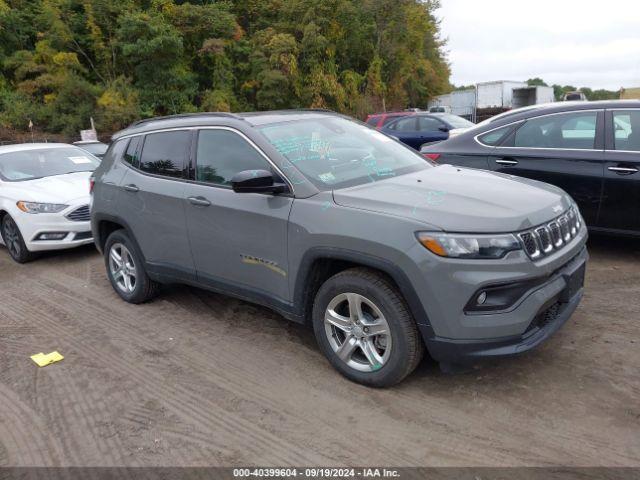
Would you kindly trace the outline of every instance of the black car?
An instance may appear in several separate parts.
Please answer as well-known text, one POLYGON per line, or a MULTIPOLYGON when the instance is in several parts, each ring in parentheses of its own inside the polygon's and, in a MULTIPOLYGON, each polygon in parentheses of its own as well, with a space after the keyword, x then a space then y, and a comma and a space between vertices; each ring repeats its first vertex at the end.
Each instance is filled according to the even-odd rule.
POLYGON ((592 230, 620 234, 640 235, 640 101, 635 100, 615 101, 560 103, 528 107, 504 113, 479 124, 475 128, 439 144, 421 148, 423 155, 436 162, 490 170, 538 180, 558 186, 571 195, 578 204, 587 224, 592 230))

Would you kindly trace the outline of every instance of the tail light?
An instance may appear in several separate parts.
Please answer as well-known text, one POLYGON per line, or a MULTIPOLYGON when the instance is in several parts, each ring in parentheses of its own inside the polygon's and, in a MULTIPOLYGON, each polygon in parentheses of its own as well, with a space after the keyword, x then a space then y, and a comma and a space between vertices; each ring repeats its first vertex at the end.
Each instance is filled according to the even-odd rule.
POLYGON ((92 194, 94 189, 95 184, 95 180, 94 177, 90 177, 89 180, 89 193, 92 194))
POLYGON ((437 153, 423 153, 424 157, 429 159, 435 162, 441 157, 441 154, 437 153))

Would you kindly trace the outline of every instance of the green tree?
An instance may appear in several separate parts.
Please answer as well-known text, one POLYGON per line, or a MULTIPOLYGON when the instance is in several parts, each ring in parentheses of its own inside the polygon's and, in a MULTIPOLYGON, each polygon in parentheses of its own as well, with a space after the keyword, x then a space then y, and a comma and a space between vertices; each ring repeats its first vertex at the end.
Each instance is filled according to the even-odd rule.
POLYGON ((360 117, 374 110, 424 106, 432 96, 449 91, 449 68, 444 55, 438 20, 433 15, 439 4, 431 0, 119 0, 0 0, 0 124, 24 131, 30 119, 47 131, 73 134, 88 125, 89 117, 94 117, 100 131, 111 132, 140 117, 194 111, 217 110, 247 110, 310 107, 328 108, 360 117))
POLYGON ((530 86, 548 86, 548 84, 538 77, 536 77, 534 78, 528 79, 526 83, 530 86))
POLYGON ((118 43, 125 68, 133 73, 133 83, 139 89, 142 111, 150 115, 161 114, 170 114, 195 110, 192 101, 198 88, 193 75, 185 61, 183 40, 177 29, 167 22, 162 15, 152 11, 148 13, 137 12, 123 17, 117 32, 118 43))

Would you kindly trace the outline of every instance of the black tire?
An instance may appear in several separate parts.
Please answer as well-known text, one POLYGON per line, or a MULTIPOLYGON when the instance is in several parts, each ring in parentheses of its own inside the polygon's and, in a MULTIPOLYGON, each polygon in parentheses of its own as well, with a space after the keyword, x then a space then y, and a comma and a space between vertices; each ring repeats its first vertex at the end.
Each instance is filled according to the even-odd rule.
POLYGON ((143 258, 136 245, 130 238, 128 234, 125 230, 117 230, 109 235, 106 241, 104 249, 104 257, 107 274, 112 286, 118 295, 124 300, 129 303, 136 304, 147 302, 155 297, 159 289, 158 283, 150 279, 145 269, 143 258), (126 254, 131 260, 134 267, 135 277, 135 282, 131 282, 132 288, 129 292, 124 286, 124 282, 120 277, 116 279, 112 270, 110 262, 110 258, 113 249, 123 254, 123 246, 126 250, 126 254))
POLYGON ((385 275, 366 268, 353 268, 337 274, 327 280, 318 291, 314 300, 312 318, 315 335, 321 350, 333 366, 348 379, 361 384, 374 387, 387 387, 398 383, 413 371, 420 362, 424 353, 424 346, 415 322, 401 294, 390 280, 385 275), (391 334, 391 346, 388 358, 377 370, 364 372, 352 367, 338 357, 331 344, 325 326, 325 313, 331 301, 345 293, 354 293, 373 303, 383 315, 391 334))
POLYGON ((18 263, 23 264, 28 262, 34 259, 36 255, 28 250, 18 226, 10 215, 6 214, 2 219, 2 223, 1 227, 3 241, 12 259, 18 263))

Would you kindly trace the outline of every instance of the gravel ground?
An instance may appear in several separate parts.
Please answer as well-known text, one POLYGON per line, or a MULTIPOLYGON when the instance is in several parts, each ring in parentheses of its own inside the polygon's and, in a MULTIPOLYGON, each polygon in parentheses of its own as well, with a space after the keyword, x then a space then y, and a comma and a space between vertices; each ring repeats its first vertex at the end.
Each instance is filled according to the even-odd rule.
POLYGON ((29 265, 14 265, 3 246, 0 250, 0 466, 203 466, 262 465, 528 466, 640 466, 640 241, 595 237, 590 242, 591 259, 584 301, 565 327, 539 349, 522 357, 494 362, 467 374, 443 375, 429 358, 400 386, 385 390, 368 389, 342 379, 318 352, 311 330, 288 322, 269 310, 208 292, 181 286, 166 288, 153 303, 134 307, 119 300, 107 281, 101 257, 91 247, 45 255, 29 265), (29 360, 31 354, 58 349, 66 357, 62 362, 40 369, 29 360))

